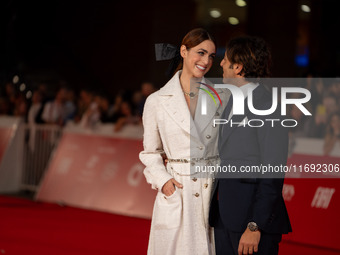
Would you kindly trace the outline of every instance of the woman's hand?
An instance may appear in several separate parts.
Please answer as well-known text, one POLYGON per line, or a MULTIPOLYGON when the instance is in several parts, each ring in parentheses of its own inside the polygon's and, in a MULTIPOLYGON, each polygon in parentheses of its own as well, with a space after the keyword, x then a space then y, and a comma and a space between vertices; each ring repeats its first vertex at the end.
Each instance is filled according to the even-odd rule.
POLYGON ((166 167, 168 162, 168 159, 165 153, 162 153, 161 155, 162 157, 164 166, 166 167))
POLYGON ((162 193, 166 195, 167 196, 168 196, 172 195, 175 191, 175 185, 178 188, 183 188, 183 185, 175 180, 173 177, 172 179, 171 179, 164 184, 161 191, 162 191, 162 193))

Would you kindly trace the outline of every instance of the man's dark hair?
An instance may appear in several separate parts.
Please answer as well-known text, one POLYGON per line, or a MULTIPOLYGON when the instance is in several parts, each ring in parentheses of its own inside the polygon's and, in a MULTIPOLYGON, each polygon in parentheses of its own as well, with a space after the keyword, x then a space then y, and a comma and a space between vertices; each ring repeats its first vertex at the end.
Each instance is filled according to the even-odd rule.
POLYGON ((227 53, 227 57, 231 64, 242 64, 243 68, 239 74, 246 78, 262 78, 269 77, 270 73, 271 59, 271 55, 269 47, 265 41, 261 38, 256 37, 244 36, 245 37, 240 37, 230 40, 226 47, 227 53))

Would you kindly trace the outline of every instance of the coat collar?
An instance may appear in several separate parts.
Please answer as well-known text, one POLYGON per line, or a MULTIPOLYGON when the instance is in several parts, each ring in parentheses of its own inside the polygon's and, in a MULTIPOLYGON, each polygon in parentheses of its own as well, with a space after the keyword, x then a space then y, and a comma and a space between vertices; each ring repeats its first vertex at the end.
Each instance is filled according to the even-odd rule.
MULTIPOLYGON (((221 116, 224 108, 230 95, 229 91, 224 90, 219 88, 216 88, 217 96, 214 92, 210 91, 216 102, 216 106, 213 100, 205 91, 201 90, 199 92, 199 96, 195 114, 195 121, 198 126, 198 128, 202 133, 209 125, 213 125, 213 119, 216 118, 221 118, 218 116, 221 116), (207 112, 204 116, 201 112, 203 100, 203 96, 205 96, 206 100, 207 108, 207 112), (220 102, 218 96, 219 96, 222 102, 222 105, 220 102)), ((213 84, 209 81, 205 79, 204 83, 208 84, 214 88, 214 84, 213 84)), ((201 88, 209 90, 204 85, 200 85, 201 88)))
MULTIPOLYGON (((168 82, 168 83, 159 90, 159 96, 162 98, 161 103, 164 108, 177 124, 185 131, 193 137, 200 141, 201 139, 199 132, 205 130, 208 125, 213 125, 212 121, 214 116, 218 116, 222 114, 223 108, 220 104, 218 99, 216 95, 212 93, 217 103, 216 107, 212 99, 207 94, 207 100, 208 104, 207 109, 207 115, 201 115, 201 97, 204 92, 200 90, 199 93, 198 103, 197 104, 195 114, 195 122, 191 115, 185 99, 179 79, 181 71, 178 71, 168 82), (200 128, 197 128, 196 124, 197 122, 200 128)), ((225 97, 226 92, 221 89, 216 89, 216 91, 220 96, 224 105, 225 102, 225 97)), ((206 79, 202 81, 209 83, 206 79)))
POLYGON ((181 71, 179 71, 159 90, 159 95, 162 96, 171 96, 176 95, 183 92, 180 84, 179 78, 181 71))
POLYGON ((167 83, 165 86, 160 89, 159 94, 161 98, 161 104, 165 110, 170 116, 184 131, 193 136, 199 138, 199 136, 196 127, 193 122, 192 118, 183 93, 179 78, 181 71, 178 71, 167 83))

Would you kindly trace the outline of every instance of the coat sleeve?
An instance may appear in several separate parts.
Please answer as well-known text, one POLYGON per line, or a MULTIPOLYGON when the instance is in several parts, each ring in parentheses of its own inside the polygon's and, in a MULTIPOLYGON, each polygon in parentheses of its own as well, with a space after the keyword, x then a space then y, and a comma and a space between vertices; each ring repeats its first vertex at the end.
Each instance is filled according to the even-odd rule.
MULTIPOLYGON (((260 228, 265 229, 271 218, 275 217, 274 210, 277 205, 282 198, 282 190, 284 179, 284 172, 281 171, 276 173, 268 173, 264 174, 260 177, 253 209, 253 220, 258 224, 260 228)), ((258 129, 257 133, 261 158, 261 164, 264 166, 270 166, 279 168, 286 165, 288 153, 288 128, 282 127, 280 122, 278 120, 273 128, 269 123, 258 129)), ((281 119, 281 117, 278 113, 279 110, 270 117, 273 119, 281 119)))
POLYGON ((147 99, 145 103, 143 114, 143 121, 144 131, 143 144, 144 150, 140 152, 139 157, 141 161, 146 167, 144 170, 144 174, 148 183, 151 184, 153 189, 161 190, 164 184, 173 177, 166 171, 161 154, 163 151, 163 146, 158 127, 159 127, 157 116, 157 112, 160 108, 157 102, 156 94, 151 94, 147 99))

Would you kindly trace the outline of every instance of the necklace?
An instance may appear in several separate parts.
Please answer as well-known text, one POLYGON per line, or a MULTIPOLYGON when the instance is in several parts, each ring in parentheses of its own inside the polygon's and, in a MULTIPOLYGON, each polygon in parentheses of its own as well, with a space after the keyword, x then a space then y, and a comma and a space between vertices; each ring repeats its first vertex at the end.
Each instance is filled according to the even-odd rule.
POLYGON ((189 98, 193 98, 197 96, 198 94, 199 93, 189 92, 191 93, 185 92, 183 89, 183 92, 185 95, 191 97, 189 98))

